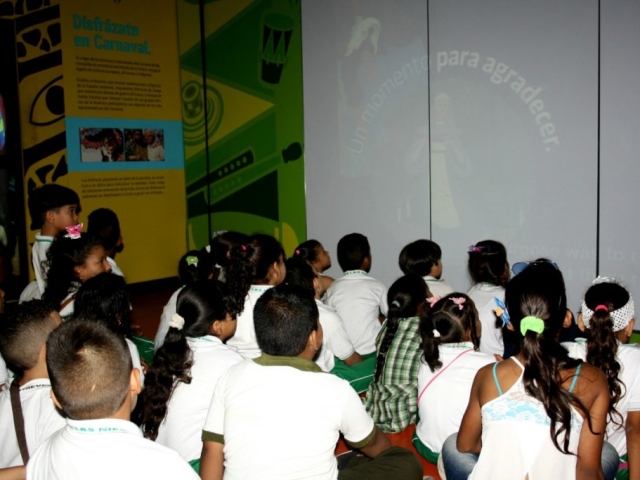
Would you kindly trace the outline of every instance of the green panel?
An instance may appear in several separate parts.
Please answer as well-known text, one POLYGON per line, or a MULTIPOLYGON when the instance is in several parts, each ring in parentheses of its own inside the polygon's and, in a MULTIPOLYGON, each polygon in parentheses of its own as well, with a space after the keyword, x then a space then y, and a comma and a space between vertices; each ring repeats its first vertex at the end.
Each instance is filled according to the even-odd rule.
MULTIPOLYGON (((181 56, 181 66, 184 72, 183 95, 185 102, 185 129, 185 144, 196 147, 186 160, 188 214, 192 245, 199 247, 208 242, 209 234, 206 216, 210 214, 213 230, 232 229, 251 233, 257 231, 273 234, 281 240, 288 252, 306 236, 306 214, 304 196, 302 81, 300 14, 300 2, 288 0, 257 0, 232 16, 228 2, 214 2, 206 6, 206 19, 230 18, 205 40, 208 107, 213 111, 205 115, 191 99, 197 93, 203 96, 204 88, 194 89, 187 84, 202 76, 201 53, 200 45, 194 45, 181 56), (209 137, 208 148, 202 142, 206 127, 209 137), (205 151, 209 151, 209 169, 206 164, 205 151), (240 110, 243 114, 239 122, 237 114, 240 110)), ((199 28, 199 26, 181 24, 180 28, 199 28)))

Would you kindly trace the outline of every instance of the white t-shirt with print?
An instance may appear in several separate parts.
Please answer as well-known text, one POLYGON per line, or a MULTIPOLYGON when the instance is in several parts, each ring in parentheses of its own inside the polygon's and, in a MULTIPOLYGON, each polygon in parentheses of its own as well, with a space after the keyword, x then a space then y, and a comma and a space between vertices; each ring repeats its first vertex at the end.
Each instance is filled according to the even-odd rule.
POLYGON ((496 318, 495 311, 497 307, 495 300, 496 297, 504 302, 505 289, 503 287, 486 283, 480 283, 473 286, 466 294, 473 300, 478 311, 479 317, 482 327, 480 342, 480 351, 490 355, 497 354, 501 356, 504 354, 504 344, 503 340, 502 329, 496 327, 496 318))
POLYGON ((26 469, 26 478, 30 480, 85 480, 142 479, 167 480, 186 479, 199 480, 198 476, 188 463, 175 451, 144 438, 139 428, 130 421, 118 419, 78 420, 67 419, 67 425, 47 439, 32 455, 26 469))
POLYGON ((55 238, 51 236, 42 235, 39 233, 35 235, 35 241, 32 248, 32 264, 34 271, 40 294, 40 296, 44 293, 46 286, 46 279, 48 270, 48 266, 46 262, 47 258, 47 252, 55 238))

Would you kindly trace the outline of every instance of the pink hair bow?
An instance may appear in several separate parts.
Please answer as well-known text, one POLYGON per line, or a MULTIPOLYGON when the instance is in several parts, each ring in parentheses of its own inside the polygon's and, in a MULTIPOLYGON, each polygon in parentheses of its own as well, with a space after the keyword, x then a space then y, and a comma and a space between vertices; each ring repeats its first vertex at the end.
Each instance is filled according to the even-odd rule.
POLYGON ((433 307, 435 303, 436 303, 442 298, 439 296, 432 296, 427 299, 428 303, 429 303, 430 307, 433 307))
POLYGON ((463 310, 463 306, 466 300, 464 297, 454 297, 450 299, 454 302, 454 304, 458 305, 459 310, 463 310))
POLYGON ((68 226, 66 228, 67 234, 63 237, 73 239, 77 239, 81 237, 82 227, 83 229, 83 225, 84 224, 80 223, 79 224, 68 226))

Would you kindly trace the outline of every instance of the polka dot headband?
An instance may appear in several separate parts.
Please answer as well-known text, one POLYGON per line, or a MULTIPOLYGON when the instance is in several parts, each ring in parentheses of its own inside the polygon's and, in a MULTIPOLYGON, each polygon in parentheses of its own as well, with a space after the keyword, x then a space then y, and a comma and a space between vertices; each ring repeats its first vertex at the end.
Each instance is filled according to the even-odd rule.
MULTIPOLYGON (((606 305, 597 305, 593 311, 588 307, 583 298, 581 306, 582 319, 586 328, 590 328, 590 320, 596 311, 604 310, 608 312, 613 322, 613 329, 615 333, 623 329, 629 324, 630 320, 634 318, 635 314, 634 302, 630 293, 629 296, 629 300, 625 305, 611 312, 606 305)), ((594 280, 593 285, 601 283, 618 283, 615 279, 606 277, 599 277, 594 280)))

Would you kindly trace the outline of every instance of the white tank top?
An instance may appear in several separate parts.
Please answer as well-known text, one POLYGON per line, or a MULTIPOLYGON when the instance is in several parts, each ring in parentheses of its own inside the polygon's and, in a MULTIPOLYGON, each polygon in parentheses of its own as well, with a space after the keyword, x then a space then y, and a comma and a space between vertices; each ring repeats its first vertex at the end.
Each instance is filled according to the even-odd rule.
MULTIPOLYGON (((482 419, 482 450, 477 463, 468 480, 498 479, 524 479, 528 475, 529 480, 546 480, 552 478, 573 479, 576 475, 577 456, 564 454, 554 446, 550 433, 550 420, 541 402, 525 392, 522 373, 510 389, 503 393, 498 382, 494 367, 494 377, 500 396, 486 403, 481 409, 482 419)), ((582 417, 572 406, 572 415, 569 451, 576 454, 583 421, 582 417)), ((578 366, 570 391, 572 391, 581 370, 578 366)), ((524 366, 513 356, 511 359, 524 371, 524 366)), ((563 438, 561 434, 558 441, 562 445, 563 438)))

